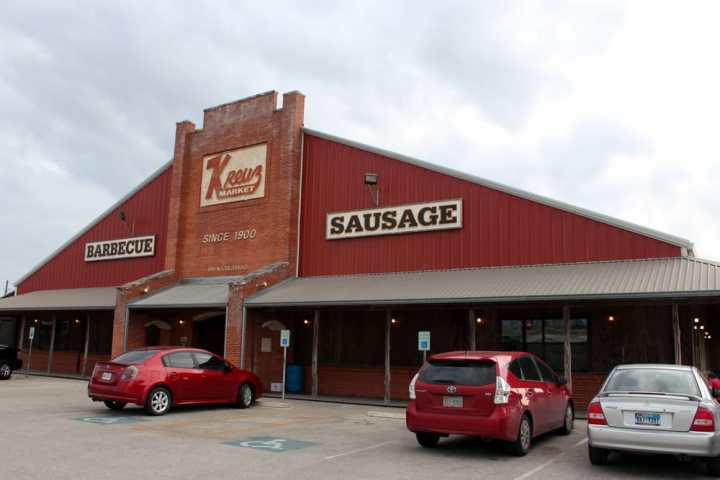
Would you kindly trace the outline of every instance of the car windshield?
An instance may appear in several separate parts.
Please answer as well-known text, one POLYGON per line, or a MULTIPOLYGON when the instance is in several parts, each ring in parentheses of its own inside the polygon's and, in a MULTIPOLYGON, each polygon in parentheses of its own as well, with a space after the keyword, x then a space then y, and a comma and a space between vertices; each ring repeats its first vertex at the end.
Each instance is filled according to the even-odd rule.
POLYGON ((483 385, 494 384, 496 380, 496 363, 488 361, 457 361, 435 360, 429 362, 420 373, 419 380, 428 383, 437 384, 470 385, 483 385))
POLYGON ((140 364, 144 362, 158 353, 158 350, 144 350, 142 351, 135 351, 127 352, 119 356, 112 360, 115 364, 116 363, 127 365, 140 364))
POLYGON ((692 372, 688 370, 677 370, 657 368, 631 368, 616 370, 609 380, 603 392, 648 392, 700 396, 700 391, 692 372))

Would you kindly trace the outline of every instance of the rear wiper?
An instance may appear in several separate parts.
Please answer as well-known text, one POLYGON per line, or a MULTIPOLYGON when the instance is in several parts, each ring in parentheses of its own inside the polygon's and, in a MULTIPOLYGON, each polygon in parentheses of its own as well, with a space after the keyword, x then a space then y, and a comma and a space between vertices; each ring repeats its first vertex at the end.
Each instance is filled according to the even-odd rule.
POLYGON ((623 395, 650 395, 665 396, 684 397, 693 400, 700 401, 703 399, 696 395, 681 393, 654 392, 654 391, 608 391, 604 392, 601 392, 600 396, 623 395))

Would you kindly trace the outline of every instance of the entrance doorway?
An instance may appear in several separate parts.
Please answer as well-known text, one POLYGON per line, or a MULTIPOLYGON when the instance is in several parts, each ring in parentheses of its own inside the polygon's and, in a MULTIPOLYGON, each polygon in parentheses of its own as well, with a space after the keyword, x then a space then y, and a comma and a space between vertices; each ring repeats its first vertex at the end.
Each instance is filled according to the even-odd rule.
POLYGON ((194 347, 207 350, 221 356, 224 356, 225 330, 225 314, 219 314, 208 318, 200 319, 194 319, 192 342, 194 347))

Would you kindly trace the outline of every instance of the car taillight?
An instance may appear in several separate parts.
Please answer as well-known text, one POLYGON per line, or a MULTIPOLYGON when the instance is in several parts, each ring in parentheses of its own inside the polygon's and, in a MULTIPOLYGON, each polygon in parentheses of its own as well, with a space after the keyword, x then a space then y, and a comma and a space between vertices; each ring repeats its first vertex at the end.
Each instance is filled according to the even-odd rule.
POLYGON ((508 404, 511 391, 511 387, 507 381, 501 376, 496 376, 496 387, 494 399, 494 404, 508 404))
POLYGON ((416 398, 415 385, 417 380, 419 376, 419 373, 416 373, 412 379, 409 385, 409 399, 411 400, 415 400, 416 398))
POLYGON ((607 425, 607 421, 604 415, 600 402, 596 401, 591 403, 588 407, 587 412, 587 418, 589 424, 598 425, 607 425))
POLYGON ((137 376, 138 372, 138 368, 134 366, 130 366, 126 367, 122 375, 122 379, 131 380, 135 379, 137 376))
POLYGON ((711 432, 715 431, 715 425, 714 416, 711 410, 702 406, 698 406, 697 410, 692 424, 691 431, 707 432, 711 432))

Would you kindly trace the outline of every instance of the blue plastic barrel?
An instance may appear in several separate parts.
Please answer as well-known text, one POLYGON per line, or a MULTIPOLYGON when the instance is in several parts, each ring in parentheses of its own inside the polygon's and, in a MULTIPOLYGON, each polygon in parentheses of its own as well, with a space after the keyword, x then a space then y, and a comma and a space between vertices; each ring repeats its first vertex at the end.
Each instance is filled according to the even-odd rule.
POLYGON ((300 364, 288 364, 286 370, 286 391, 290 393, 302 393, 304 388, 304 366, 300 364))

